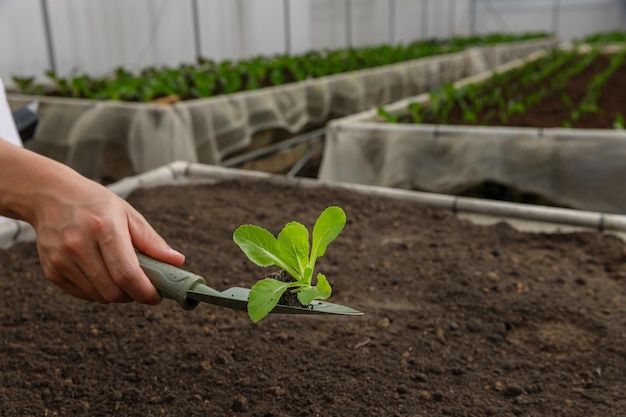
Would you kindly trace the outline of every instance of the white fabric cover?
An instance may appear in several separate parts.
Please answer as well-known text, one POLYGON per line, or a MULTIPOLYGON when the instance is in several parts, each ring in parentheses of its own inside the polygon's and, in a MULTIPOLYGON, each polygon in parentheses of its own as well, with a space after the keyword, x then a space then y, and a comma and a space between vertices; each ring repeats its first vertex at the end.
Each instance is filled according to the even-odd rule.
POLYGON ((18 146, 22 146, 22 142, 13 119, 12 113, 7 100, 5 88, 1 78, 0 81, 0 139, 3 139, 18 146))
MULTIPOLYGON (((538 49, 556 45, 555 39, 543 39, 469 49, 462 52, 420 59, 404 63, 332 76, 276 87, 212 98, 179 102, 172 105, 97 101, 48 97, 40 97, 39 117, 40 121, 33 140, 28 144, 33 150, 63 162, 90 178, 99 180, 107 176, 114 180, 133 173, 141 173, 170 162, 180 160, 210 164, 219 164, 223 158, 248 146, 254 133, 272 129, 283 129, 291 133, 297 133, 310 126, 321 126, 330 119, 340 117, 421 93, 464 77, 484 71, 510 59, 525 56, 538 49)), ((11 95, 13 104, 27 103, 33 100, 33 96, 11 95)))
MULTIPOLYGON (((5 140, 17 146, 22 146, 22 142, 13 119, 13 116, 6 97, 5 90, 2 80, 0 78, 0 140, 5 140)), ((7 221, 5 217, 0 216, 0 222, 7 221)))
MULTIPOLYGON (((457 194, 487 181, 491 181, 541 196, 550 201, 568 208, 626 215, 626 193, 620 192, 626 188, 626 130, 552 129, 401 124, 382 122, 373 109, 363 112, 333 121, 329 125, 322 162, 318 176, 320 180, 335 181, 418 190, 446 194, 457 194)), ((514 60, 489 71, 459 80, 456 85, 479 82, 490 77, 494 71, 503 71, 540 57, 544 53, 539 51, 522 59, 514 60)), ((392 113, 402 112, 412 102, 426 102, 430 99, 426 93, 395 102, 385 107, 392 113)), ((606 53, 615 52, 624 46, 604 47, 606 53)), ((583 46, 580 51, 588 50, 583 46)))
POLYGON ((626 167, 626 133, 608 130, 506 128, 489 128, 453 126, 384 125, 379 123, 349 122, 331 124, 325 144, 319 179, 418 190, 446 194, 455 194, 488 180, 514 187, 518 190, 539 195, 564 207, 618 214, 626 214, 626 167))

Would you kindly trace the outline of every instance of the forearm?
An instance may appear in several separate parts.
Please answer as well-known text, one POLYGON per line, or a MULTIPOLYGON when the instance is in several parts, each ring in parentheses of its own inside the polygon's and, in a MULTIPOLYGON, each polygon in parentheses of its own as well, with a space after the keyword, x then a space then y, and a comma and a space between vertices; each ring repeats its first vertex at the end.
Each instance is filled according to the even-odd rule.
POLYGON ((55 200, 70 198, 78 192, 83 185, 79 184, 87 180, 68 167, 55 161, 9 143, 0 139, 0 215, 14 218, 26 221, 32 224, 36 222, 42 208, 46 205, 54 204, 55 200))
POLYGON ((159 297, 155 289, 141 269, 135 253, 136 249, 162 261, 177 265, 184 261, 184 256, 170 248, 166 243, 139 213, 126 202, 105 187, 82 176, 67 166, 35 153, 0 140, 0 214, 29 222, 35 229, 37 236, 37 247, 43 269, 49 279, 70 294, 83 299, 102 302, 120 302, 134 300, 146 303, 159 303, 159 297))

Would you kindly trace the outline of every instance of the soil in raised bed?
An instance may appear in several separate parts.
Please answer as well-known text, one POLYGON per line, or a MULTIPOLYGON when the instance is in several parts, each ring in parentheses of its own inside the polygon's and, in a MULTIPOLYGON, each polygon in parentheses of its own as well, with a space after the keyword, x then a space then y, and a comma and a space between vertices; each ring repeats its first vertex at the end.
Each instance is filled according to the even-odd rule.
MULTIPOLYGON (((611 55, 601 54, 585 69, 571 78, 563 90, 558 90, 522 114, 512 115, 506 123, 501 123, 497 118, 485 121, 489 108, 476 115, 479 125, 519 127, 554 128, 564 128, 564 121, 569 120, 572 109, 566 105, 562 98, 565 94, 575 106, 580 102, 586 94, 587 87, 596 74, 600 73, 608 66, 611 55)), ((583 113, 578 121, 571 121, 571 127, 579 129, 614 129, 614 123, 618 115, 626 116, 626 65, 622 65, 607 81, 598 102, 600 112, 583 113)), ((456 194, 458 195, 519 203, 563 207, 563 205, 544 196, 517 189, 509 185, 487 180, 456 194)), ((450 113, 445 124, 456 125, 467 125, 460 106, 456 106, 450 113)), ((411 123, 410 116, 402 116, 401 122, 411 123)), ((438 123, 436 119, 426 121, 430 123, 438 123)), ((528 95, 534 91, 527 90, 528 95)))
POLYGON ((212 287, 249 286, 272 268, 262 269, 250 263, 232 241, 232 231, 243 222, 261 225, 276 234, 287 221, 296 220, 310 227, 326 205, 341 205, 349 222, 317 264, 335 289, 330 300, 365 311, 362 317, 272 315, 253 325, 246 313, 205 305, 187 312, 168 299, 159 306, 132 304, 101 305, 86 303, 66 295, 44 279, 34 245, 26 242, 0 253, 0 333, 0 416, 256 416, 620 416, 626 407, 626 256, 624 243, 614 236, 593 232, 562 234, 520 233, 504 223, 480 227, 441 211, 406 202, 330 189, 304 189, 258 181, 233 181, 214 185, 163 187, 135 192, 129 199, 173 246, 187 254, 185 268, 205 276, 212 287))
MULTIPOLYGON (((506 123, 501 123, 497 117, 485 122, 489 107, 477 115, 478 125, 519 127, 562 128, 566 119, 571 121, 572 128, 587 129, 614 129, 614 123, 618 114, 626 118, 626 65, 622 65, 607 81, 598 102, 599 112, 583 113, 578 121, 569 120, 572 109, 565 104, 563 97, 567 96, 575 108, 585 95, 589 83, 595 76, 603 71, 609 65, 610 55, 601 54, 588 66, 584 70, 570 78, 564 89, 555 92, 521 114, 512 115, 506 123)), ((456 106, 450 113, 445 124, 458 125, 467 125, 460 106, 456 106)), ((531 94, 536 91, 529 90, 524 94, 531 94)), ((428 123, 439 123, 435 120, 428 120, 428 123)), ((402 117, 402 121, 411 122, 406 118, 402 117)))

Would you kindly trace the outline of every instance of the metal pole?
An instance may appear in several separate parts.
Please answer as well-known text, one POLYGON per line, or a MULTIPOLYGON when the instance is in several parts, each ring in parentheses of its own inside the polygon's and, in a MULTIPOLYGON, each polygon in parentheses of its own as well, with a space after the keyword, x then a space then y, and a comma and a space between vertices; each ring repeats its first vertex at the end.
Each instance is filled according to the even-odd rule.
POLYGON ((423 38, 427 38, 428 36, 428 0, 422 0, 422 14, 421 25, 422 23, 421 32, 421 37, 423 38))
POLYGON ((286 54, 289 55, 292 49, 291 40, 291 25, 290 18, 291 20, 290 4, 290 0, 283 0, 283 4, 284 26, 285 50, 286 54))
POLYGON ((450 35, 454 36, 456 31, 456 27, 455 29, 456 23, 456 0, 449 0, 448 4, 449 12, 449 31, 450 35))
POLYGON ((54 51, 51 29, 48 7, 47 0, 40 0, 40 3, 42 11, 44 29, 47 51, 48 59, 51 70, 56 73, 57 69, 56 61, 54 51))
POLYGON ((553 0, 552 17, 552 31, 555 36, 558 36, 559 27, 560 19, 560 0, 553 0))
POLYGON ((470 0, 470 8, 469 13, 470 17, 469 28, 470 35, 474 35, 476 31, 476 0, 470 0))
POLYGON ((345 3, 346 10, 345 11, 345 17, 346 23, 345 21, 346 31, 346 42, 348 47, 350 48, 353 46, 352 43, 352 0, 346 0, 345 3))
POLYGON ((194 41, 196 60, 199 61, 202 55, 200 25, 198 7, 198 0, 192 0, 192 13, 193 29, 194 41))
POLYGON ((396 7, 395 0, 389 0, 389 19, 388 23, 389 27, 389 43, 394 45, 395 41, 395 35, 396 13, 396 7))

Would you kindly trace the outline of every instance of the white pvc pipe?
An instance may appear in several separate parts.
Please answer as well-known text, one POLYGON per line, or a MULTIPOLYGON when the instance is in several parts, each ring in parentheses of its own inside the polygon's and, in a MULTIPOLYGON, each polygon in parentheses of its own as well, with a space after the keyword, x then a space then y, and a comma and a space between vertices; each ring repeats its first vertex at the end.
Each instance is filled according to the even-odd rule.
MULTIPOLYGON (((579 210, 513 203, 430 193, 376 186, 316 180, 307 178, 288 178, 284 176, 257 171, 243 170, 203 164, 178 161, 139 175, 126 178, 109 186, 112 191, 124 198, 128 197, 134 190, 169 185, 180 185, 222 181, 244 178, 306 188, 324 187, 351 191, 372 196, 407 201, 439 209, 450 210, 459 215, 478 215, 501 220, 517 219, 523 221, 544 223, 551 231, 558 225, 578 227, 593 231, 626 232, 626 216, 579 210)), ((36 237, 30 224, 19 221, 0 222, 0 248, 6 249, 16 242, 33 241, 36 237)))

